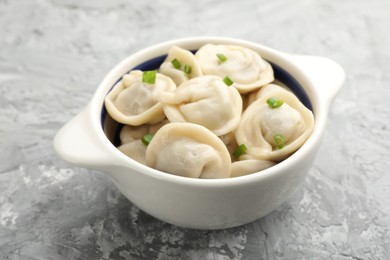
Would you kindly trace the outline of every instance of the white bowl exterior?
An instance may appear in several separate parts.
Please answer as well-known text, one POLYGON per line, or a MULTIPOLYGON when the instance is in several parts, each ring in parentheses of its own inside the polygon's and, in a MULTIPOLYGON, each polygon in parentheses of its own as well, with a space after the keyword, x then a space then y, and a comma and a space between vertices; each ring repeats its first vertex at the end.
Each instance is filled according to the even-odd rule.
POLYGON ((207 181, 202 184, 194 185, 190 182, 177 182, 165 179, 159 179, 146 174, 142 171, 130 171, 125 167, 117 167, 111 172, 115 184, 122 193, 138 207, 153 216, 169 223, 190 228, 205 229, 219 229, 237 226, 254 221, 269 213, 282 203, 294 192, 299 188, 305 177, 314 157, 315 153, 310 153, 303 160, 292 165, 287 169, 279 169, 280 174, 271 174, 260 181, 256 180, 250 181, 222 181, 215 185, 207 181))
POLYGON ((333 77, 333 81, 326 81, 331 86, 328 91, 316 88, 317 84, 323 86, 323 78, 321 73, 314 76, 307 75, 313 65, 322 58, 310 57, 310 61, 305 60, 305 56, 296 56, 283 53, 267 47, 244 41, 226 38, 203 37, 205 38, 188 38, 162 43, 143 50, 129 57, 116 66, 105 78, 98 88, 86 109, 75 119, 69 122, 57 135, 54 141, 54 146, 59 155, 74 164, 107 172, 112 176, 117 187, 124 195, 138 207, 153 216, 169 223, 192 228, 205 229, 215 229, 226 228, 241 225, 255 220, 269 213, 286 200, 299 186, 303 181, 311 165, 319 145, 326 121, 328 108, 335 94, 341 86, 344 79, 344 72, 331 61, 322 63, 324 68, 329 65, 329 70, 338 75, 333 77), (207 180, 193 179, 167 174, 142 165, 128 157, 115 148, 105 135, 101 126, 100 116, 105 96, 114 83, 124 74, 134 67, 150 59, 167 53, 171 46, 175 45, 188 49, 197 49, 205 43, 242 45, 258 52, 266 59, 288 71, 303 87, 312 103, 315 117, 315 128, 313 133, 304 145, 295 153, 284 161, 270 168, 258 173, 229 179, 207 180), (78 131, 90 137, 91 142, 85 142, 83 148, 71 139, 77 140, 78 131), (78 126, 88 121, 88 127, 83 129, 78 126), (72 145, 63 146, 70 141, 72 145))

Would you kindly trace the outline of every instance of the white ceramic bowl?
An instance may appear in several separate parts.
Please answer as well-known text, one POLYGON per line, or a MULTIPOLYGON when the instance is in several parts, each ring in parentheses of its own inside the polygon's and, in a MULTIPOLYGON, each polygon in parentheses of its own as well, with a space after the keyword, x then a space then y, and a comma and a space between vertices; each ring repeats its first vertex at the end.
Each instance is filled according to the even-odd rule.
MULTIPOLYGON (((180 39, 162 43, 147 48, 128 57, 111 70, 101 83, 86 108, 59 131, 54 140, 54 148, 63 159, 78 166, 100 170, 109 174, 120 191, 136 206, 153 216, 166 222, 185 227, 203 229, 217 229, 233 227, 251 222, 271 212, 297 190, 307 174, 317 151, 325 127, 329 106, 344 82, 345 74, 340 66, 327 58, 287 54, 255 43, 229 38, 202 37, 180 39), (245 176, 225 179, 193 179, 169 174, 150 168, 131 159, 119 151, 107 137, 102 126, 105 119, 104 98, 115 83, 126 73, 136 67, 148 68, 154 66, 163 59, 173 44, 189 50, 195 50, 206 43, 240 45, 256 51, 265 59, 272 63, 277 73, 296 88, 297 93, 306 105, 312 108, 315 120, 315 125, 313 133, 303 146, 287 159, 272 167, 260 172, 245 176)), ((107 132, 113 131, 107 128, 107 132)))

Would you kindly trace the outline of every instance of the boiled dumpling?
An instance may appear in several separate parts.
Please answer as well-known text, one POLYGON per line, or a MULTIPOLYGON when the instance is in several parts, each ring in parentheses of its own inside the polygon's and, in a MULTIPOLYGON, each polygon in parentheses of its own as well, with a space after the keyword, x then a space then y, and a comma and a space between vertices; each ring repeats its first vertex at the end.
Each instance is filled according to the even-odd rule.
POLYGON ((202 75, 202 73, 198 62, 193 53, 189 51, 173 45, 169 51, 168 55, 164 62, 160 65, 159 72, 173 79, 177 86, 178 85, 192 78, 197 77, 202 75))
POLYGON ((123 76, 122 80, 115 85, 110 93, 109 92, 105 99, 105 105, 108 112, 112 118, 121 123, 136 126, 147 123, 149 124, 156 123, 164 119, 165 117, 162 106, 156 97, 163 91, 167 92, 172 91, 176 88, 176 84, 168 77, 158 73, 155 76, 155 80, 154 84, 143 82, 143 71, 135 70, 123 76))
POLYGON ((141 139, 144 135, 148 134, 149 130, 149 125, 145 125, 147 124, 139 126, 133 126, 127 125, 123 126, 120 132, 119 136, 121 144, 125 144, 131 142, 135 140, 141 139))
POLYGON ((239 123, 242 111, 242 99, 239 93, 235 88, 227 86, 219 76, 201 76, 185 82, 179 86, 174 92, 165 92, 160 95, 160 100, 163 106, 164 111, 170 122, 186 122, 195 123, 204 126, 219 136, 229 133, 237 127, 239 123))
POLYGON ((142 140, 143 137, 148 134, 154 134, 164 125, 168 123, 167 119, 156 124, 136 126, 125 125, 121 130, 119 137, 120 137, 121 145, 117 148, 129 157, 145 165, 145 160, 146 144, 142 140))
POLYGON ((231 177, 237 177, 246 175, 261 171, 275 165, 275 163, 271 161, 267 160, 248 159, 248 160, 237 161, 232 163, 232 166, 231 177))
POLYGON ((247 93, 271 82, 274 80, 274 74, 271 65, 266 61, 256 52, 247 48, 239 46, 207 44, 203 46, 196 52, 195 56, 198 60, 202 71, 204 75, 216 75, 225 78, 226 76, 233 82, 233 86, 241 93, 247 93))
POLYGON ((225 178, 230 177, 231 165, 229 152, 222 141, 214 134, 206 128, 200 125, 189 123, 169 123, 158 130, 154 137, 147 147, 146 152, 146 165, 155 169, 172 174, 186 177, 197 178, 225 178))
POLYGON ((235 136, 234 132, 230 132, 219 137, 223 142, 227 148, 231 157, 231 161, 236 161, 237 158, 235 158, 234 153, 237 149, 238 147, 235 136))
POLYGON ((247 148, 247 153, 255 159, 261 159, 277 161, 283 160, 302 146, 312 132, 314 121, 312 112, 303 105, 294 94, 282 88, 276 88, 271 85, 269 89, 263 88, 263 94, 246 109, 242 116, 240 124, 236 132, 237 144, 244 144, 247 148))
POLYGON ((261 88, 250 93, 248 93, 246 101, 246 107, 247 107, 262 96, 264 96, 268 94, 266 93, 277 91, 289 91, 291 92, 288 88, 284 86, 279 83, 277 85, 274 81, 273 83, 269 84, 266 85, 261 88))

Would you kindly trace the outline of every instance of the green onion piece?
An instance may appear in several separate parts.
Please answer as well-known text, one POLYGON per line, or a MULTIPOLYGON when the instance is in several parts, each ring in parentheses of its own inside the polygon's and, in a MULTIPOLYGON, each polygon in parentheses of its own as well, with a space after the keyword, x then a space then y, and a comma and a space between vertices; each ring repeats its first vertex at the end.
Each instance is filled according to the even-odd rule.
POLYGON ((141 138, 141 140, 143 143, 144 144, 147 146, 148 146, 154 136, 154 134, 150 133, 149 133, 145 135, 141 138))
POLYGON ((275 135, 274 138, 275 143, 277 148, 280 149, 282 149, 284 147, 285 143, 285 139, 283 135, 275 135))
POLYGON ((151 70, 153 71, 144 71, 143 73, 142 82, 150 84, 155 84, 157 71, 155 70, 151 70))
POLYGON ((216 55, 218 58, 220 62, 224 62, 228 60, 228 59, 224 54, 220 53, 216 54, 216 55))
POLYGON ((189 65, 185 65, 183 71, 184 69, 184 71, 187 75, 191 74, 192 70, 192 67, 189 65))
POLYGON ((175 69, 180 69, 181 68, 181 64, 175 57, 175 59, 171 61, 171 63, 175 69))
POLYGON ((284 103, 283 100, 279 99, 275 97, 271 97, 266 100, 268 101, 266 101, 270 108, 274 109, 277 108, 281 107, 284 103))
POLYGON ((224 83, 228 86, 231 86, 234 82, 227 76, 225 76, 224 80, 223 78, 224 83))
POLYGON ((244 145, 246 144, 243 144, 239 145, 237 149, 234 151, 233 156, 238 159, 242 154, 246 153, 247 149, 248 148, 244 145))

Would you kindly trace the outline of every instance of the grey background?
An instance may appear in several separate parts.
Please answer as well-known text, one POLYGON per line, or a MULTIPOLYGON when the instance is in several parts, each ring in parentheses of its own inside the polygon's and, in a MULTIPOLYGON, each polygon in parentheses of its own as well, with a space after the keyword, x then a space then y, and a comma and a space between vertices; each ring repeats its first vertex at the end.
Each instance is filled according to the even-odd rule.
POLYGON ((269 259, 390 259, 390 122, 389 118, 390 70, 390 2, 385 0, 318 0, 302 0, 178 1, 141 1, 33 0, 0 0, 0 247, 0 259, 7 259, 269 259), (257 42, 287 52, 326 56, 339 62, 347 72, 347 80, 331 109, 324 139, 316 160, 302 188, 273 212, 260 220, 237 228, 215 231, 194 231, 166 224, 138 210, 117 191, 109 177, 99 172, 73 167, 56 156, 52 148, 52 139, 57 130, 83 108, 106 73, 117 63, 133 52, 162 41, 181 37, 200 36, 228 36, 257 42))

